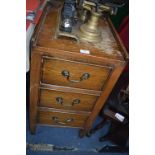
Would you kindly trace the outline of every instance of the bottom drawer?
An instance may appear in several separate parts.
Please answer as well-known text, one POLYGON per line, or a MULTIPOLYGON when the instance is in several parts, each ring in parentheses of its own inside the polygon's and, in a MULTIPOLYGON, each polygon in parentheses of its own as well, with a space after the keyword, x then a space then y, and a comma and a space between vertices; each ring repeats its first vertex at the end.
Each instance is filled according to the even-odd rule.
POLYGON ((86 114, 79 114, 63 112, 51 111, 39 111, 38 114, 38 123, 40 124, 44 124, 57 126, 74 127, 83 127, 83 124, 84 126, 86 119, 87 121, 88 115, 86 114))

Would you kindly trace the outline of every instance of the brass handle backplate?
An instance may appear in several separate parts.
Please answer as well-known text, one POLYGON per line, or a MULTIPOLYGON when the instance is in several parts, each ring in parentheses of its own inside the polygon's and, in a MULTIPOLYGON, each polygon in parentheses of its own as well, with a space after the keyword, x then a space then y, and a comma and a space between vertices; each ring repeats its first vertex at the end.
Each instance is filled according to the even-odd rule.
POLYGON ((78 83, 84 80, 87 80, 90 76, 90 74, 89 73, 85 73, 81 76, 79 80, 75 80, 71 79, 70 74, 70 72, 66 70, 64 70, 60 73, 65 77, 66 77, 66 79, 70 82, 74 83, 78 83))
POLYGON ((80 102, 80 100, 78 99, 74 99, 71 103, 67 104, 64 104, 63 98, 61 97, 56 97, 56 102, 61 105, 68 106, 72 106, 76 104, 79 104, 80 102))
POLYGON ((64 120, 64 122, 59 121, 58 117, 53 116, 52 119, 55 123, 59 124, 64 125, 68 123, 75 121, 74 120, 73 118, 68 118, 64 120))

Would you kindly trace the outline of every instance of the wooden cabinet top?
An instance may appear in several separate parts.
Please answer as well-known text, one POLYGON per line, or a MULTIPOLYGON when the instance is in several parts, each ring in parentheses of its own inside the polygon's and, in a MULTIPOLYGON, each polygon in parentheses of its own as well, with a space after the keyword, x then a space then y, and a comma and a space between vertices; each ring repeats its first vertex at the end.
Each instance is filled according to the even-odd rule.
POLYGON ((103 37, 103 39, 101 43, 92 44, 90 43, 77 43, 75 40, 63 38, 54 38, 57 27, 58 19, 58 11, 60 10, 60 6, 62 6, 57 3, 53 6, 46 6, 46 7, 38 25, 35 31, 33 38, 33 47, 34 49, 38 48, 46 50, 49 54, 54 49, 59 51, 60 52, 65 51, 63 52, 68 52, 73 54, 85 55, 87 54, 81 54, 79 50, 89 50, 90 52, 89 56, 97 57, 115 60, 123 62, 128 59, 128 54, 118 35, 111 22, 109 19, 102 18, 100 21, 100 25, 103 29, 102 33, 103 37))

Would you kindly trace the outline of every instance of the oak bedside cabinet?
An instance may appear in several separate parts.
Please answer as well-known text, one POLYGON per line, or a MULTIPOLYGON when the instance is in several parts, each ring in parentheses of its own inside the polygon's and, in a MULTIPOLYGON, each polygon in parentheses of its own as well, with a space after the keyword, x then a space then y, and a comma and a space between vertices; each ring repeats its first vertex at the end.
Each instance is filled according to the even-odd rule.
POLYGON ((97 43, 93 45, 89 43, 84 43, 80 42, 78 43, 74 40, 63 37, 57 38, 54 36, 57 28, 59 4, 55 3, 55 6, 47 5, 45 8, 42 16, 32 38, 31 55, 30 78, 30 127, 31 133, 35 133, 37 124, 44 125, 49 125, 52 127, 67 127, 80 128, 80 136, 83 137, 91 129, 92 125, 106 101, 113 88, 124 68, 128 57, 128 55, 118 35, 109 19, 102 19, 100 23, 103 28, 103 36, 104 34, 102 45, 97 43))

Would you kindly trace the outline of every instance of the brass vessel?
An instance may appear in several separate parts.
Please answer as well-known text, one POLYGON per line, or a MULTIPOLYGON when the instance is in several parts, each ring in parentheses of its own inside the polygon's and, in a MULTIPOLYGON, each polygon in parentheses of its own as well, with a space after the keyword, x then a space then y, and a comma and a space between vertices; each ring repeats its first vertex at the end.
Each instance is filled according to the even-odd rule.
POLYGON ((102 14, 97 12, 91 11, 91 16, 87 23, 81 25, 79 29, 78 38, 79 36, 80 40, 91 42, 98 42, 102 39, 101 36, 101 31, 98 27, 99 19, 101 15, 102 14))
MULTIPOLYGON (((79 6, 77 14, 78 19, 76 25, 75 24, 72 28, 72 31, 68 33, 60 30, 61 16, 61 12, 59 13, 58 24, 56 32, 55 37, 56 38, 63 36, 63 37, 67 37, 71 38, 75 40, 79 43, 80 42, 87 42, 94 43, 101 42, 103 38, 102 37, 102 28, 99 27, 99 20, 103 13, 108 12, 112 15, 116 13, 112 7, 101 4, 97 7, 95 3, 91 1, 85 0, 83 0, 81 4, 80 3, 81 9, 79 6), (88 16, 89 15, 91 16, 88 16)), ((61 10, 62 12, 62 7, 61 10)))

